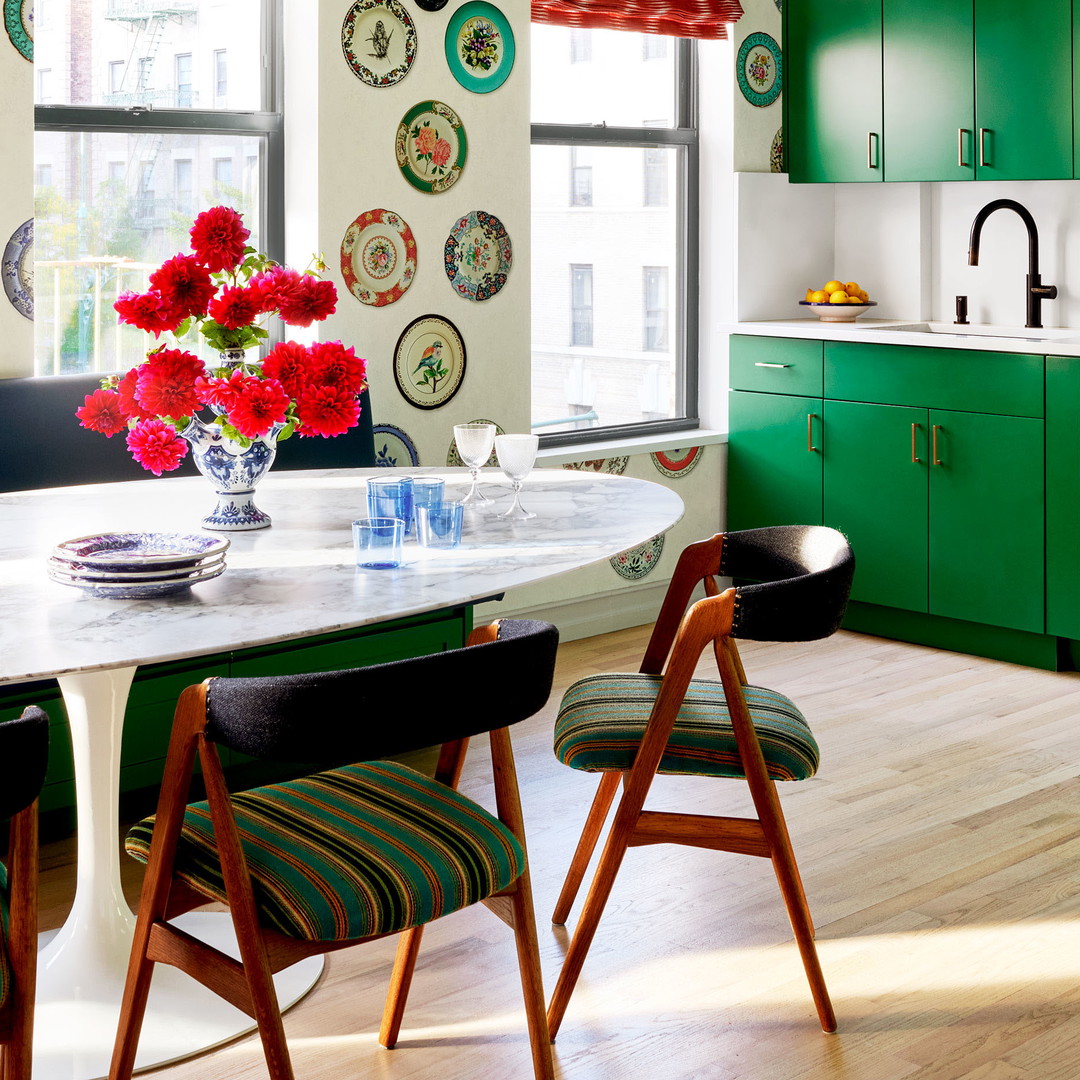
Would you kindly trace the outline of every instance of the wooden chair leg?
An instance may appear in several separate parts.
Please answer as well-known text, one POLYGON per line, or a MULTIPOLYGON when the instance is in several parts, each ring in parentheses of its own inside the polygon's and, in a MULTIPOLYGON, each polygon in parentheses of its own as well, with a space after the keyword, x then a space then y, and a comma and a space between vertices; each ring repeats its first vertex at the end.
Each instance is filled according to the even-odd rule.
POLYGON ((133 1070, 155 962, 146 959, 145 954, 150 930, 140 922, 137 926, 122 1002, 119 1022, 107 1080, 130 1080, 133 1070))
POLYGON ((600 835, 601 830, 617 791, 622 773, 608 772, 601 775, 600 783, 592 803, 552 916, 552 923, 562 926, 566 922, 600 835))
POLYGON ((12 821, 10 831, 10 868, 12 872, 12 887, 8 944, 10 964, 15 986, 11 1020, 10 1040, 6 1050, 5 1080, 31 1080, 38 939, 38 827, 37 806, 35 802, 31 807, 20 812, 12 821))
POLYGON ((380 1029, 379 1042, 386 1048, 393 1049, 397 1042, 413 974, 421 943, 424 926, 418 926, 402 932, 399 937, 395 961, 380 1029))
POLYGON ((534 908, 529 873, 527 868, 518 882, 518 889, 511 897, 516 948, 528 1026, 535 1080, 554 1080, 554 1069, 551 1046, 552 1038, 548 1029, 534 908))

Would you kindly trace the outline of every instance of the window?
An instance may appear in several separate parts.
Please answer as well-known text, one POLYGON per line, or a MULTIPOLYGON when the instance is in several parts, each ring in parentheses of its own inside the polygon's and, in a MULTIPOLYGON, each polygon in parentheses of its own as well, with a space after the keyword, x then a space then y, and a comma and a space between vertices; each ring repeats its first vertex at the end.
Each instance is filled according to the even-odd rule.
POLYGON ((591 31, 587 29, 570 29, 569 34, 570 63, 583 63, 590 62, 592 58, 592 40, 591 31))
POLYGON ((668 55, 669 39, 663 35, 651 34, 644 34, 643 39, 642 59, 646 60, 665 59, 668 55))
POLYGON ((218 99, 226 98, 228 91, 228 76, 226 56, 226 50, 222 49, 214 51, 215 95, 218 99))
POLYGON ((572 265, 570 269, 570 294, 571 313, 570 346, 591 346, 593 342, 593 267, 589 265, 572 265))
POLYGON ((51 28, 36 27, 38 55, 61 56, 51 102, 38 96, 35 109, 35 164, 36 168, 35 255, 38 266, 34 370, 42 375, 84 371, 117 371, 133 365, 146 353, 146 334, 118 323, 111 308, 120 292, 146 288, 147 273, 178 251, 187 250, 192 216, 223 201, 243 214, 254 246, 282 258, 282 125, 279 85, 281 0, 171 0, 166 6, 122 1, 50 0, 51 28), (205 43, 233 40, 251 44, 233 57, 227 110, 218 91, 224 77, 224 49, 212 55, 205 43))
POLYGON ((45 102, 50 102, 54 100, 54 84, 53 71, 48 68, 37 67, 36 71, 37 81, 37 95, 39 100, 45 102))
POLYGON ((697 426, 697 201, 698 137, 695 111, 696 54, 692 41, 667 39, 665 51, 629 31, 591 31, 591 64, 576 63, 572 29, 539 24, 532 26, 532 426, 548 445, 688 429, 697 426))
POLYGON ((592 206, 592 169, 589 148, 570 146, 570 205, 577 207, 587 207, 592 206))
POLYGON ((667 323, 668 319, 668 267, 647 266, 643 268, 643 350, 651 352, 666 351, 668 347, 667 323))

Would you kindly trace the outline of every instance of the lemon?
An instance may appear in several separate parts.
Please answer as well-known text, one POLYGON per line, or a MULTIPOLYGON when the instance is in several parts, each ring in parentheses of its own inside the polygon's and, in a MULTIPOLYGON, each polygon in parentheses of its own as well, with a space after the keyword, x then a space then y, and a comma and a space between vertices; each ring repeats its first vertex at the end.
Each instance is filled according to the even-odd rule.
POLYGON ((831 293, 829 297, 829 302, 833 304, 847 303, 849 299, 848 295, 842 288, 831 293))
POLYGON ((808 295, 808 300, 813 303, 823 303, 829 301, 829 295, 823 290, 817 290, 808 295))
POLYGON ((805 300, 808 302, 812 302, 812 296, 815 290, 811 287, 806 290, 805 300))
POLYGON ((849 296, 856 296, 860 294, 862 290, 858 283, 853 281, 845 283, 843 287, 849 296))
POLYGON ((864 290, 860 290, 858 294, 859 298, 861 302, 865 303, 869 301, 869 297, 868 293, 864 290))
POLYGON ((836 280, 832 280, 823 285, 823 291, 830 295, 839 291, 844 291, 844 287, 842 283, 836 280))
POLYGON ((848 303, 855 304, 862 304, 864 301, 860 296, 856 295, 849 295, 847 301, 848 303))

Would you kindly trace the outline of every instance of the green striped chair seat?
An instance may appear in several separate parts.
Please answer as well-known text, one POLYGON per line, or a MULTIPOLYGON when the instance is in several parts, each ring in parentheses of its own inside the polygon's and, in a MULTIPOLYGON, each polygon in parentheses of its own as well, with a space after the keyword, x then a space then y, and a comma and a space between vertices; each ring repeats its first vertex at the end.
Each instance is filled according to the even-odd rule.
MULTIPOLYGON (((590 676, 569 687, 562 700, 555 728, 555 754, 563 764, 584 771, 627 771, 631 767, 662 680, 654 675, 616 673, 590 676)), ((744 777, 721 683, 696 678, 691 681, 658 771, 667 774, 688 774, 727 777, 744 777)), ((805 720, 791 700, 773 690, 747 685, 743 690, 770 776, 776 780, 803 780, 815 774, 819 761, 819 748, 805 720)))
MULTIPOLYGON (((231 800, 263 925, 295 938, 314 941, 342 941, 398 931, 424 923, 474 903, 510 885, 522 872, 526 861, 520 843, 501 822, 464 796, 424 775, 394 762, 352 765, 234 795, 231 800)), ((210 897, 225 902, 225 888, 206 801, 187 808, 176 858, 176 876, 210 897)), ((148 861, 153 817, 138 823, 127 835, 126 851, 140 861, 148 861)))
POLYGON ((8 932, 9 908, 6 866, 0 861, 0 1009, 6 1003, 11 985, 11 973, 7 955, 6 941, 8 932))

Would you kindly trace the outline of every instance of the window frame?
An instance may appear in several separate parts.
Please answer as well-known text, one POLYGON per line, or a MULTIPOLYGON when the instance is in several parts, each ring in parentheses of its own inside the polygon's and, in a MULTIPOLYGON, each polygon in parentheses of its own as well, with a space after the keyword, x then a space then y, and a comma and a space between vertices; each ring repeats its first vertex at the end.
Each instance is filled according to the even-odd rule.
POLYGON ((673 148, 677 150, 676 177, 668 186, 668 198, 676 197, 676 249, 683 256, 672 268, 675 304, 668 312, 668 331, 672 336, 677 371, 676 416, 672 418, 540 434, 540 446, 547 448, 684 431, 699 428, 699 144, 697 78, 697 50, 692 39, 674 39, 675 116, 673 127, 645 126, 611 126, 601 123, 531 123, 531 144, 576 147, 673 148))

